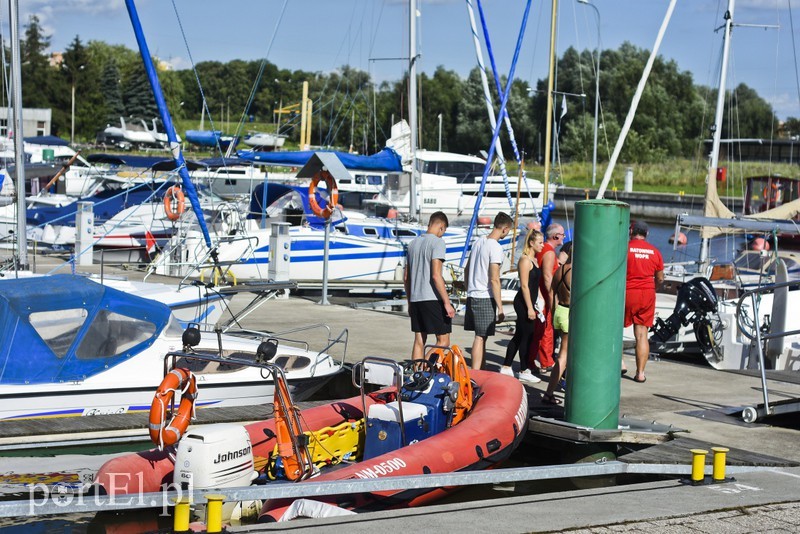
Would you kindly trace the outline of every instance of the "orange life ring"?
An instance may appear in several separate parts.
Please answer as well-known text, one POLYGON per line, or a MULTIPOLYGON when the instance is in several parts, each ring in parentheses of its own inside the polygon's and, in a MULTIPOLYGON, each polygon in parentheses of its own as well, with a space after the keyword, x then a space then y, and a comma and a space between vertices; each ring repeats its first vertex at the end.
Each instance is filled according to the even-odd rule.
POLYGON ((185 196, 181 188, 177 186, 172 186, 166 190, 164 197, 164 206, 167 218, 171 221, 177 221, 184 212, 185 210, 185 196))
POLYGON ((151 406, 149 418, 149 434, 152 441, 161 449, 165 446, 171 446, 177 443, 185 432, 194 413, 194 407, 197 396, 197 389, 196 378, 190 370, 183 368, 175 368, 165 376, 157 390, 151 406), (166 420, 167 408, 172 402, 176 391, 181 391, 181 400, 178 410, 168 422, 166 420))
POLYGON ((765 186, 762 192, 763 198, 771 207, 775 207, 780 200, 781 194, 780 186, 776 183, 771 183, 771 185, 765 186))
POLYGON ((327 171, 322 170, 315 174, 309 186, 308 192, 310 208, 314 214, 325 219, 329 219, 333 213, 335 207, 338 203, 338 188, 334 177, 327 171), (326 206, 324 209, 320 207, 316 199, 315 193, 320 180, 324 180, 328 191, 328 198, 326 206))

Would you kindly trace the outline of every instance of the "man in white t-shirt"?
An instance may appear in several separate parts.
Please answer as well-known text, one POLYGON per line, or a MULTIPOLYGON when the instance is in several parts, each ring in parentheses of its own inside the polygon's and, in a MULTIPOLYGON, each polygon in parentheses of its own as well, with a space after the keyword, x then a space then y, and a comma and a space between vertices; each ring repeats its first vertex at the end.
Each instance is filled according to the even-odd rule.
POLYGON ((483 365, 486 341, 488 337, 494 335, 496 323, 504 320, 500 288, 500 270, 504 257, 504 253, 499 241, 507 236, 513 225, 513 221, 508 214, 501 212, 495 217, 492 231, 487 235, 475 241, 465 270, 465 282, 467 289, 467 303, 464 327, 466 331, 474 331, 475 335, 472 347, 472 369, 481 369, 483 365))

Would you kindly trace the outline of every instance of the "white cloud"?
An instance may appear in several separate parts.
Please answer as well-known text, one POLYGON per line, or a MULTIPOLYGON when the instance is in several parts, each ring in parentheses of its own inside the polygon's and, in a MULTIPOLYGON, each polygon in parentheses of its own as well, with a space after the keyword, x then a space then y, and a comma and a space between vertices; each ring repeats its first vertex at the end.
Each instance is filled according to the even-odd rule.
POLYGON ((66 13, 74 14, 99 15, 118 12, 124 10, 124 3, 119 0, 61 0, 57 2, 50 0, 28 0, 20 4, 20 23, 24 28, 31 15, 36 15, 45 35, 53 36, 58 30, 58 20, 60 16, 66 13))
POLYGON ((784 92, 768 99, 769 103, 772 107, 779 119, 784 120, 789 117, 800 118, 800 105, 797 93, 784 92))

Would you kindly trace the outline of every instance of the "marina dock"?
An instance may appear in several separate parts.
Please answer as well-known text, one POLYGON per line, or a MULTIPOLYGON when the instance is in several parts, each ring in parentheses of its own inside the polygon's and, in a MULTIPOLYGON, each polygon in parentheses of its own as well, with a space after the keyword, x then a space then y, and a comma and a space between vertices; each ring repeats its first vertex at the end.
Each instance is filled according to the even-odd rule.
MULTIPOLYGON (((495 485, 488 500, 485 492, 462 491, 440 504, 423 508, 363 514, 357 516, 278 525, 251 525, 229 529, 238 532, 284 529, 344 529, 355 533, 424 523, 424 529, 446 532, 483 530, 497 532, 556 531, 578 529, 582 532, 682 532, 698 530, 705 532, 797 531, 796 519, 800 513, 800 425, 796 416, 771 423, 744 424, 741 409, 761 403, 760 377, 753 373, 729 373, 718 371, 696 359, 682 358, 650 360, 646 384, 622 377, 620 413, 623 421, 654 423, 666 438, 648 440, 639 435, 619 461, 634 463, 690 464, 692 448, 720 446, 731 449, 728 465, 761 466, 761 470, 735 475, 735 483, 696 487, 684 484, 675 476, 635 479, 629 484, 578 490, 547 491, 552 485, 544 484, 541 491, 516 492, 517 486, 529 489, 537 482, 495 485)), ((381 312, 335 304, 324 306, 317 303, 319 297, 271 299, 246 318, 248 326, 271 331, 287 330, 305 324, 328 323, 334 330, 347 328, 350 334, 345 363, 352 363, 368 355, 404 360, 410 357, 413 336, 407 316, 396 312, 381 312)), ((542 404, 541 397, 547 382, 526 386, 532 422, 527 439, 521 448, 548 445, 554 449, 582 439, 580 435, 559 435, 547 428, 563 416, 563 408, 542 404)), ((800 398, 800 379, 797 375, 769 373, 770 394, 775 400, 800 398)), ((511 336, 500 332, 487 343, 487 368, 498 369, 511 336)), ((454 325, 451 342, 470 350, 472 334, 454 325)), ((105 268, 105 275, 141 279, 141 272, 105 268)), ((234 310, 247 303, 245 295, 237 295, 231 303, 234 310)), ((98 418, 73 418, 77 424, 99 424, 98 418)), ((623 355, 629 369, 635 368, 632 354, 623 355)), ((44 272, 46 259, 39 257, 37 270, 44 272)), ((52 426, 52 432, 67 433, 76 431, 52 426)), ((262 413, 254 409, 246 414, 255 417, 262 413)), ((99 266, 78 269, 98 271, 99 266)), ((149 281, 171 281, 149 277, 149 281)), ((607 436, 600 441, 615 442, 607 436)))

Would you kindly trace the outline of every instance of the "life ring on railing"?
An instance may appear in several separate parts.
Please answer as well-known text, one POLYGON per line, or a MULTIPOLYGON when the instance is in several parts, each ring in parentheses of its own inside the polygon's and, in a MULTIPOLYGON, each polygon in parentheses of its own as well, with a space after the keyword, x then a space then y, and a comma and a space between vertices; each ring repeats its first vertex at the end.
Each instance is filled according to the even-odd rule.
POLYGON ((764 201, 768 203, 770 207, 776 207, 781 198, 781 190, 779 184, 775 183, 771 183, 770 185, 764 187, 762 194, 764 201))
POLYGON ((161 450, 165 446, 171 446, 177 443, 186 431, 190 421, 194 414, 194 408, 198 390, 195 376, 190 370, 183 368, 175 368, 165 376, 157 390, 151 406, 149 418, 149 434, 151 439, 161 450), (167 406, 171 405, 176 391, 181 391, 181 400, 178 410, 167 423, 167 406))
POLYGON ((325 219, 329 219, 338 203, 338 188, 334 177, 327 171, 322 170, 316 173, 310 183, 308 190, 309 204, 311 209, 314 214, 325 219), (320 180, 324 180, 328 191, 328 197, 326 206, 324 209, 320 207, 316 199, 315 193, 320 180))
POLYGON ((167 218, 171 221, 177 221, 184 212, 185 210, 185 196, 181 188, 177 186, 172 186, 166 190, 164 197, 164 207, 167 218))

